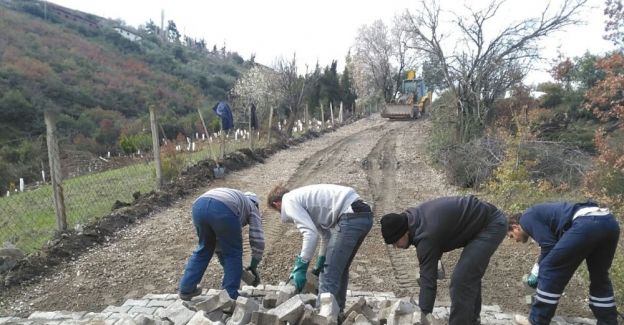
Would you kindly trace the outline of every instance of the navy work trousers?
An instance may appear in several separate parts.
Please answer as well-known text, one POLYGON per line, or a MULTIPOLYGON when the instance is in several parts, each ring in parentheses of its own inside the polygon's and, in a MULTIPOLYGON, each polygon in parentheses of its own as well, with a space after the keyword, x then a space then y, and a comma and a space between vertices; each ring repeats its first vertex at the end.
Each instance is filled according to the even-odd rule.
POLYGON ((580 264, 585 260, 588 268, 590 280, 589 297, 590 308, 597 319, 597 324, 617 324, 617 314, 613 288, 609 276, 609 271, 617 246, 620 230, 616 220, 611 214, 602 216, 582 216, 575 219, 569 230, 565 232, 549 253, 540 262, 536 300, 532 306, 529 319, 532 324, 549 324, 554 314, 565 287, 580 264))

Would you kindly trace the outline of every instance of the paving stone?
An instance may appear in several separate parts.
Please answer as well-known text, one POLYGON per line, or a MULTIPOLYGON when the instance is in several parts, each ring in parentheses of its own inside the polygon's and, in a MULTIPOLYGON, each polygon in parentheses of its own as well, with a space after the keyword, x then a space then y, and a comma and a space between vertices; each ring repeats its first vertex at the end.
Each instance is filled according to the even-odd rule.
POLYGON ((567 318, 568 322, 572 323, 577 324, 595 325, 597 322, 596 320, 585 318, 578 317, 575 317, 571 318, 567 318))
POLYGON ((138 306, 134 306, 126 313, 131 314, 135 314, 152 315, 155 313, 156 309, 156 307, 146 307, 138 306))
POLYGON ((169 306, 175 302, 175 300, 150 300, 148 304, 147 303, 147 307, 161 307, 165 308, 169 306))
POLYGON ((279 288, 281 289, 277 292, 277 295, 276 306, 280 305, 292 297, 296 294, 296 289, 294 286, 290 285, 286 285, 279 288))
POLYGON ((320 306, 319 315, 337 321, 340 309, 336 300, 333 294, 329 293, 322 293, 319 300, 320 302, 320 306))
POLYGON ((174 294, 147 294, 141 299, 150 300, 174 300, 178 299, 178 296, 174 294))
POLYGON ((268 292, 266 296, 264 298, 262 303, 264 308, 271 309, 271 308, 275 308, 277 305, 278 294, 277 293, 273 291, 274 292, 268 292))
POLYGON ((253 312, 258 310, 259 306, 257 302, 252 299, 247 298, 243 297, 238 297, 236 301, 236 306, 233 313, 231 318, 227 321, 227 325, 240 325, 249 323, 253 312))
POLYGON ((362 307, 367 304, 366 303, 366 299, 362 297, 357 297, 359 298, 347 298, 345 304, 344 314, 349 316, 352 312, 361 313, 362 307))
POLYGON ((252 313, 252 318, 251 323, 257 325, 278 325, 280 324, 278 316, 267 312, 257 311, 256 311, 252 313))
POLYGON ((138 300, 132 299, 128 299, 121 305, 124 306, 137 306, 146 307, 149 302, 149 300, 145 299, 138 300))
POLYGON ((133 307, 131 306, 108 306, 101 312, 106 313, 126 313, 133 307))
POLYGON ((175 324, 186 324, 195 314, 195 312, 189 309, 185 306, 180 299, 173 304, 166 308, 162 310, 157 311, 156 316, 166 319, 173 322, 175 324))
POLYGON ((506 314, 498 312, 497 313, 493 313, 494 318, 498 320, 510 320, 514 317, 513 316, 509 314, 506 314))
POLYGON ((304 310, 304 304, 299 295, 296 295, 275 308, 269 311, 268 313, 273 314, 277 316, 280 322, 287 322, 294 323, 298 321, 302 315, 304 310))
POLYGON ((92 320, 103 320, 107 318, 111 314, 110 312, 106 312, 98 313, 89 312, 83 316, 83 319, 92 320))
MULTIPOLYGON (((483 305, 481 308, 481 312, 488 312, 501 313, 502 311, 500 306, 498 305, 483 305)), ((436 303, 436 305, 440 305, 438 304, 436 303)))
POLYGON ((220 320, 212 320, 208 318, 206 314, 202 311, 199 311, 195 313, 195 315, 188 321, 187 325, 221 325, 225 324, 219 319, 220 320))
POLYGON ((43 320, 53 320, 57 319, 57 314, 59 313, 55 311, 51 312, 47 312, 37 311, 35 312, 34 312, 27 318, 30 320, 38 319, 43 320))
POLYGON ((14 317, 0 317, 0 324, 5 324, 11 322, 16 322, 21 319, 20 318, 14 317))
POLYGON ((227 309, 233 306, 234 300, 230 298, 230 297, 226 290, 221 290, 218 294, 211 297, 202 301, 194 302, 185 302, 185 305, 190 309, 196 311, 204 311, 209 313, 218 309, 223 310, 227 309))

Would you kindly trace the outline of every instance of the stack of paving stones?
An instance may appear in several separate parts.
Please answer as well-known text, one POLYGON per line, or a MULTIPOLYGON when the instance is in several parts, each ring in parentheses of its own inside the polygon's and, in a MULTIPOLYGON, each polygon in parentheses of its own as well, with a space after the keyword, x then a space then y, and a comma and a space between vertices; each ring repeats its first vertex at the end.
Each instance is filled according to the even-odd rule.
MULTIPOLYGON (((232 300, 225 290, 210 289, 189 301, 181 301, 176 294, 149 294, 140 299, 131 299, 119 306, 109 306, 99 313, 73 312, 60 311, 56 312, 34 312, 28 318, 0 317, 0 324, 55 324, 64 325, 77 324, 150 325, 167 324, 208 325, 212 324, 227 325, 253 324, 258 325, 329 325, 338 324, 339 308, 333 296, 327 293, 315 296, 316 284, 308 283, 302 294, 297 294, 295 288, 290 284, 247 286, 242 286, 238 299, 232 300)), ((349 290, 344 314, 341 316, 342 324, 349 325, 383 324, 392 325, 420 324, 421 318, 419 309, 411 298, 398 298, 391 292, 369 292, 349 290)), ((513 314, 503 313, 498 305, 482 307, 481 324, 515 324, 513 314)), ((430 320, 432 324, 447 324, 450 309, 448 305, 435 307, 430 320)), ((556 317, 552 322, 557 325, 578 324, 597 324, 593 320, 581 318, 566 318, 556 317)))

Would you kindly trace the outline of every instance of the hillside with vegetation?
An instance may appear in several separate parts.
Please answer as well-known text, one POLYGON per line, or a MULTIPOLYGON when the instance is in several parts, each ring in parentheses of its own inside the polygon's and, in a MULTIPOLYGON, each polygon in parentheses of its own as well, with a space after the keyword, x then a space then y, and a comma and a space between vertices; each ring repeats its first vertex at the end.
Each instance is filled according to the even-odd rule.
POLYGON ((213 117, 210 108, 219 100, 224 100, 239 75, 254 64, 245 61, 235 52, 229 52, 225 48, 208 50, 204 41, 181 35, 171 20, 163 32, 151 22, 136 29, 126 26, 121 22, 109 20, 50 4, 37 1, 1 1, 0 6, 0 27, 3 31, 0 36, 0 144, 0 189, 5 190, 8 183, 21 177, 27 180, 38 179, 42 165, 46 165, 43 110, 53 110, 59 113, 58 125, 64 146, 69 145, 76 151, 97 155, 121 152, 120 138, 133 139, 139 144, 144 143, 149 147, 148 105, 154 105, 158 112, 162 136, 171 139, 181 135, 188 136, 200 130, 201 124, 197 117, 197 108, 201 108, 209 122, 213 117))

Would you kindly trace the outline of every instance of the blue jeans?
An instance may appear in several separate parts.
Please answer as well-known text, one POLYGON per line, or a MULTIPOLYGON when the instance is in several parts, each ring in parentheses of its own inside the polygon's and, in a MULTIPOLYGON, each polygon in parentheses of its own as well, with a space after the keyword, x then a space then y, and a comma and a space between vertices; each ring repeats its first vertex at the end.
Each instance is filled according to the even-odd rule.
POLYGON ((597 324, 617 324, 617 316, 613 288, 609 276, 609 271, 617 246, 620 231, 618 223, 612 215, 605 216, 582 216, 574 220, 569 230, 565 232, 548 254, 540 263, 536 300, 531 309, 529 319, 532 324, 549 324, 556 311, 559 299, 570 279, 580 264, 585 260, 588 268, 590 280, 589 297, 590 308, 597 320, 597 324))
POLYGON ((373 220, 373 216, 371 212, 360 212, 358 213, 349 213, 341 215, 336 225, 331 230, 331 236, 327 247, 325 267, 319 278, 319 298, 321 293, 329 292, 333 294, 337 301, 341 311, 344 310, 349 277, 349 267, 361 244, 372 227, 373 220))
POLYGON ((224 261, 224 275, 222 285, 232 299, 237 299, 242 272, 242 257, 243 253, 242 236, 242 229, 239 217, 232 212, 228 207, 219 201, 211 198, 201 197, 192 206, 192 217, 198 238, 198 244, 188 261, 183 275, 180 281, 179 291, 184 294, 193 292, 201 280, 212 257, 218 241, 224 261))

